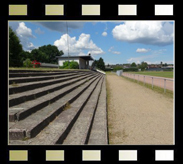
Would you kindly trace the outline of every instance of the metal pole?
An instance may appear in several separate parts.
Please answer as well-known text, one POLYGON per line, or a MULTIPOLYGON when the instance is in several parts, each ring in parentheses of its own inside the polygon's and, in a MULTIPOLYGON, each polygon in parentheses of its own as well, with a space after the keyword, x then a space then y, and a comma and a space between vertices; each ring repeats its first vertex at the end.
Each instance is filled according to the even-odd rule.
POLYGON ((68 68, 70 68, 69 59, 69 46, 68 33, 68 25, 66 20, 66 22, 67 34, 67 39, 68 51, 68 68))
POLYGON ((139 82, 139 74, 138 76, 138 84, 139 82))
POLYGON ((145 84, 145 75, 144 77, 144 86, 145 84))
POLYGON ((166 79, 164 79, 164 93, 166 93, 166 79))
POLYGON ((152 90, 153 88, 153 76, 152 78, 152 90))

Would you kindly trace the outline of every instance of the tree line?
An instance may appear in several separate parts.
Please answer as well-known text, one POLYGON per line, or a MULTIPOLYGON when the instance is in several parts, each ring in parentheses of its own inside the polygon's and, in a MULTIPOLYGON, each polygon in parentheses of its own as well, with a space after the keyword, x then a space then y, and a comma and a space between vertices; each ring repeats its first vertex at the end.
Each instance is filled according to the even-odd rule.
POLYGON ((49 45, 44 45, 36 49, 34 49, 30 52, 26 51, 24 51, 19 39, 15 32, 13 31, 11 27, 9 27, 9 67, 21 67, 23 66, 23 62, 28 59, 29 60, 31 61, 36 60, 43 63, 48 63, 57 64, 57 60, 56 56, 61 56, 64 54, 62 50, 60 52, 56 46, 48 44, 49 45))
POLYGON ((146 68, 147 70, 148 65, 147 62, 143 62, 145 61, 141 62, 142 63, 137 65, 135 62, 134 62, 129 65, 131 67, 127 68, 122 67, 124 66, 120 66, 116 65, 114 68, 113 66, 113 71, 121 70, 128 71, 138 71, 138 69, 141 69, 143 72, 146 68))
MULTIPOLYGON (((141 69, 143 72, 146 68, 147 70, 148 65, 147 62, 140 62, 142 63, 137 65, 134 61, 130 66, 130 68, 123 68, 123 66, 115 65, 117 66, 113 67, 113 71, 121 70, 128 71, 138 71, 138 69, 141 69)), ((92 64, 93 69, 94 67, 104 71, 107 71, 107 68, 105 68, 105 64, 103 58, 100 57, 99 60, 94 60, 94 62, 92 64)), ((108 65, 109 67, 109 64, 108 65)))

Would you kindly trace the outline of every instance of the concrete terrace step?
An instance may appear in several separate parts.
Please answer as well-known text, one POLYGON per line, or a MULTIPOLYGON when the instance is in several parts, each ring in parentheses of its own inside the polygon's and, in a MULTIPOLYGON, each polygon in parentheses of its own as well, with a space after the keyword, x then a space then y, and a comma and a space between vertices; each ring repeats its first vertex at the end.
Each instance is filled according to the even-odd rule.
POLYGON ((25 119, 26 120, 23 120, 14 124, 10 127, 9 134, 10 139, 22 139, 26 137, 28 138, 35 137, 37 143, 37 139, 35 136, 45 127, 52 121, 55 117, 61 113, 64 108, 68 103, 72 103, 78 96, 83 95, 87 90, 88 92, 88 87, 90 88, 97 79, 99 79, 99 76, 98 76, 88 81, 87 77, 86 80, 87 82, 82 85, 65 96, 61 98, 53 103, 44 108, 43 108, 25 119))
POLYGON ((107 121, 107 109, 106 92, 106 84, 105 79, 104 77, 104 81, 102 85, 102 88, 98 103, 94 119, 88 143, 88 145, 107 145, 108 143, 108 138, 107 121))
POLYGON ((72 103, 70 104, 70 108, 63 111, 62 112, 62 113, 58 115, 56 119, 52 122, 34 138, 29 142, 29 144, 34 145, 48 145, 61 144, 69 132, 75 122, 79 116, 79 115, 87 101, 96 87, 96 86, 101 79, 102 75, 96 80, 94 80, 88 88, 72 103))
MULTIPOLYGON (((70 76, 68 77, 64 77, 63 79, 63 77, 58 79, 54 79, 42 81, 41 82, 39 81, 35 82, 31 82, 16 84, 15 86, 9 85, 9 93, 10 95, 13 94, 22 92, 38 88, 47 86, 53 84, 60 83, 58 82, 63 82, 67 80, 69 80, 74 78, 76 77, 70 76)), ((81 73, 78 75, 82 76, 83 74, 81 73)))
POLYGON ((15 94, 9 95, 9 107, 11 107, 27 101, 29 101, 42 96, 46 94, 50 93, 62 88, 63 87, 67 86, 74 83, 87 77, 91 76, 91 77, 95 75, 87 75, 79 76, 81 75, 72 76, 76 78, 67 81, 56 84, 54 84, 40 88, 36 89, 38 88, 32 90, 19 93, 15 94))
POLYGON ((56 70, 37 70, 31 69, 33 70, 28 70, 24 69, 26 70, 9 70, 9 74, 19 73, 23 74, 21 73, 25 74, 23 73, 31 73, 29 74, 33 73, 37 74, 35 73, 54 73, 58 72, 59 73, 63 73, 68 72, 66 73, 79 72, 92 72, 88 70, 58 70, 60 69, 56 70))
POLYGON ((10 108, 9 109, 9 120, 10 122, 18 120, 21 120, 25 118, 31 114, 57 100, 63 96, 70 92, 84 83, 91 78, 89 77, 90 78, 85 78, 85 79, 70 85, 60 89, 50 94, 45 95, 38 98, 34 100, 25 102, 20 104, 21 105, 14 106, 10 108))
POLYGON ((30 77, 21 77, 13 78, 9 78, 9 84, 18 83, 24 83, 28 82, 41 81, 45 80, 54 79, 65 77, 76 75, 78 73, 72 73, 68 74, 61 74, 53 75, 47 76, 49 75, 45 76, 46 75, 42 76, 30 77))
POLYGON ((71 76, 77 74, 93 74, 93 72, 89 71, 85 72, 72 71, 68 72, 64 72, 48 73, 26 73, 26 77, 25 75, 24 77, 25 73, 17 73, 17 77, 10 77, 9 80, 9 84, 18 83, 22 83, 35 81, 39 81, 51 79, 55 79, 57 78, 71 76))
POLYGON ((80 115, 73 126, 63 143, 65 145, 83 145, 88 143, 88 139, 90 134, 91 127, 93 122, 93 119, 95 114, 95 110, 97 106, 98 100, 101 90, 101 85, 103 81, 103 77, 102 80, 100 80, 97 86, 87 102, 80 114, 80 115))
MULTIPOLYGON (((36 72, 34 73, 40 72, 44 72, 41 70, 27 70, 25 69, 21 70, 19 69, 15 70, 11 70, 10 68, 9 73, 18 73, 31 72, 36 72)), ((46 72, 50 72, 48 71, 43 71, 46 72)))
POLYGON ((9 76, 9 78, 25 77, 30 77, 43 76, 58 75, 72 73, 76 73, 79 71, 67 71, 53 72, 49 73, 51 72, 40 71, 42 72, 28 72, 30 73, 26 72, 28 73, 24 72, 20 72, 12 73, 10 71, 9 76))

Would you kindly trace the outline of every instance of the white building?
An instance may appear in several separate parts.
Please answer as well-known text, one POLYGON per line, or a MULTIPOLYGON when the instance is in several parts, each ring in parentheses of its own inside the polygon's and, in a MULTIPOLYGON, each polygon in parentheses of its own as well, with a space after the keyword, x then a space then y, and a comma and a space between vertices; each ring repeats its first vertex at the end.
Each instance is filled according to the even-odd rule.
POLYGON ((68 56, 70 57, 66 56, 57 56, 58 60, 58 64, 59 66, 63 66, 63 63, 66 61, 74 61, 78 62, 79 66, 79 69, 89 69, 89 61, 91 60, 95 60, 89 55, 87 56, 68 56))

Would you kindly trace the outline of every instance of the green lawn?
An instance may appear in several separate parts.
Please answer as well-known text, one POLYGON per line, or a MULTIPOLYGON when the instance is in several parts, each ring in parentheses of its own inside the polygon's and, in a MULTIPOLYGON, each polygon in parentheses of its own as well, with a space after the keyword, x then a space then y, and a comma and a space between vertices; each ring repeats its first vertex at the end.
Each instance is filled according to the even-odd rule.
POLYGON ((155 76, 169 78, 173 78, 173 71, 163 71, 165 72, 161 71, 145 71, 141 72, 127 72, 125 73, 139 74, 144 75, 155 76))

